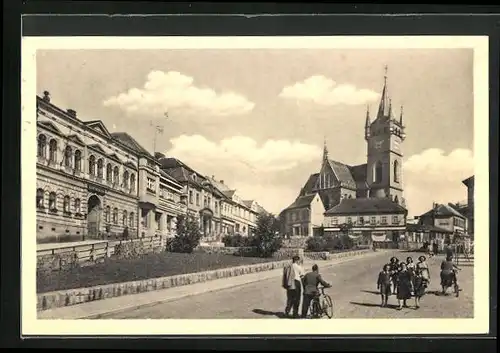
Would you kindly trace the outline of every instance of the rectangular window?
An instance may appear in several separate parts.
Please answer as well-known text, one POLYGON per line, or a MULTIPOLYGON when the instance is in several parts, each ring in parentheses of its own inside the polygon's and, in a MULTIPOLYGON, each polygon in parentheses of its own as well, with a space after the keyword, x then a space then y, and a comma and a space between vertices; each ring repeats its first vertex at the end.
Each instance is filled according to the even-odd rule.
POLYGON ((193 204, 193 191, 190 190, 189 193, 189 203, 192 204, 193 204))
POLYGON ((362 225, 364 224, 364 217, 362 216, 361 215, 358 219, 358 223, 362 225))
POLYGON ((376 223, 376 218, 375 216, 371 216, 370 219, 370 223, 371 225, 375 225, 376 223))
POLYGON ((381 216, 381 224, 387 224, 387 216, 381 216))
POLYGON ((394 215, 393 217, 392 215, 392 223, 395 224, 399 224, 399 219, 398 215, 394 215))
POLYGON ((337 217, 333 217, 331 221, 331 224, 334 225, 338 225, 338 219, 337 217))
POLYGON ((347 217, 347 223, 352 223, 352 217, 347 217))
POLYGON ((200 204, 200 197, 199 193, 196 193, 196 205, 199 206, 200 204))
POLYGON ((156 192, 156 184, 154 179, 149 177, 147 177, 147 190, 152 192, 156 192))

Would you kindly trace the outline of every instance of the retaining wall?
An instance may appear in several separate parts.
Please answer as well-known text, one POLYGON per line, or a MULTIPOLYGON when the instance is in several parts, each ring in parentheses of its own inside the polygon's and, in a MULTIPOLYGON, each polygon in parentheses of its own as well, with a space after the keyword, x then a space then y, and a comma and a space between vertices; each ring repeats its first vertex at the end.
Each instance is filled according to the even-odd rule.
MULTIPOLYGON (((45 293, 41 293, 37 295, 37 311, 67 306, 125 295, 170 288, 202 282, 218 279, 238 276, 258 272, 268 271, 281 268, 290 262, 289 258, 287 260, 256 264, 202 272, 137 281, 104 285, 93 287, 58 291, 45 293)), ((367 250, 360 250, 355 251, 331 254, 331 259, 341 258, 351 256, 361 255, 369 251, 367 250)))

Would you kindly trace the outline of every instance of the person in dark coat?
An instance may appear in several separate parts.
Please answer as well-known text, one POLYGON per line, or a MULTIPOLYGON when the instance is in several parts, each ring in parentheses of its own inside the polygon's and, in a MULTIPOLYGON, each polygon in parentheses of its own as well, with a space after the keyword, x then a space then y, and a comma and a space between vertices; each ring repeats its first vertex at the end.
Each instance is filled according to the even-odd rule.
POLYGON ((397 309, 400 310, 404 307, 407 307, 407 300, 411 298, 413 290, 412 275, 410 271, 408 271, 406 263, 400 263, 400 270, 397 275, 397 285, 396 283, 397 291, 397 297, 399 305, 397 309))
POLYGON ((377 282, 377 288, 380 292, 382 301, 381 306, 383 307, 387 306, 388 298, 391 294, 391 284, 392 280, 391 277, 390 268, 391 268, 389 264, 385 264, 381 272, 379 274, 377 282))
POLYGON ((318 286, 320 284, 327 288, 332 287, 329 283, 323 280, 321 274, 320 276, 318 265, 314 264, 311 272, 306 273, 302 280, 304 288, 302 306, 302 318, 306 318, 312 300, 313 300, 319 295, 318 286))

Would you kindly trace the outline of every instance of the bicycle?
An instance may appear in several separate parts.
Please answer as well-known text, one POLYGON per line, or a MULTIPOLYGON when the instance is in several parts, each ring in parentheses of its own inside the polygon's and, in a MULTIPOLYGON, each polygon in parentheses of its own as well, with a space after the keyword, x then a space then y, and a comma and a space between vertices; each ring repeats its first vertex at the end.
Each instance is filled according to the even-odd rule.
POLYGON ((324 292, 325 287, 318 287, 319 293, 315 299, 311 303, 310 308, 311 318, 321 318, 326 315, 330 320, 333 316, 333 302, 330 296, 324 292))
POLYGON ((450 284, 446 283, 443 285, 442 286, 442 293, 446 295, 447 288, 452 287, 455 295, 458 299, 459 295, 459 293, 461 290, 457 280, 456 273, 462 269, 457 268, 454 272, 455 272, 455 279, 452 284, 451 282, 450 284))

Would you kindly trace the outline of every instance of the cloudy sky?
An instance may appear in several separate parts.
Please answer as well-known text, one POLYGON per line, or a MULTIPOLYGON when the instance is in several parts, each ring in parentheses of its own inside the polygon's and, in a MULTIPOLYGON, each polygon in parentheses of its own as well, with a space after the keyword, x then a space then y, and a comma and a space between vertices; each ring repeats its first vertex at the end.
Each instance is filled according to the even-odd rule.
POLYGON ((203 174, 215 176, 235 188, 244 199, 255 199, 268 209, 277 213, 292 202, 310 174, 319 171, 324 137, 326 138, 331 158, 352 165, 366 162, 366 141, 362 138, 367 106, 374 115, 383 84, 384 66, 388 65, 388 85, 393 104, 399 115, 399 107, 403 104, 407 138, 403 144, 405 196, 410 216, 422 214, 435 202, 450 202, 466 200, 466 189, 460 181, 473 174, 473 54, 471 49, 346 50, 334 49, 286 49, 282 50, 254 49, 190 50, 38 50, 37 55, 37 92, 50 91, 53 103, 64 109, 73 108, 82 120, 102 119, 110 131, 128 131, 147 149, 153 150, 154 124, 164 126, 164 133, 157 138, 156 150, 180 159, 203 174))

